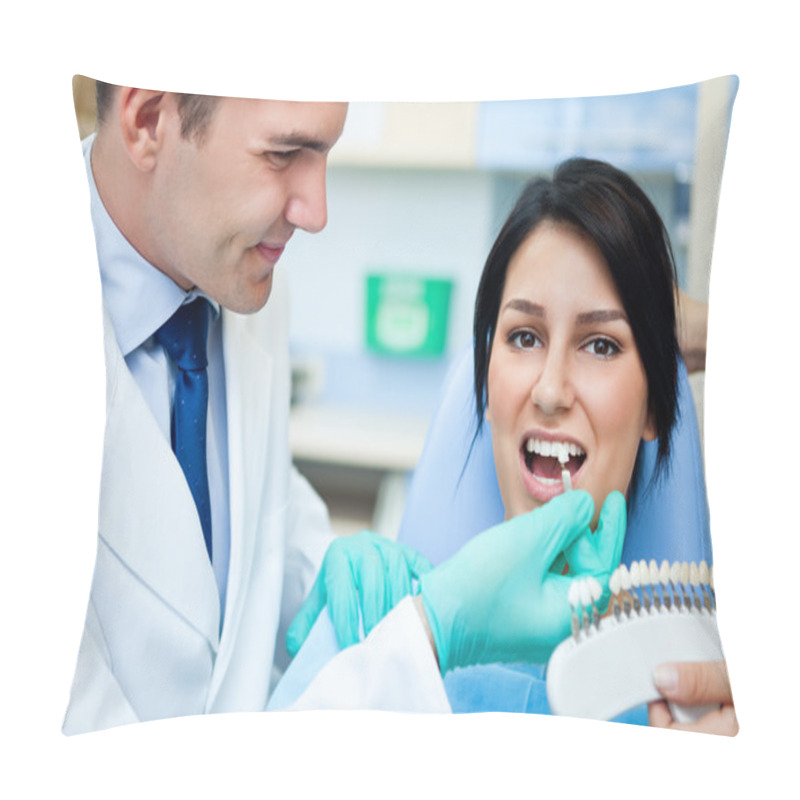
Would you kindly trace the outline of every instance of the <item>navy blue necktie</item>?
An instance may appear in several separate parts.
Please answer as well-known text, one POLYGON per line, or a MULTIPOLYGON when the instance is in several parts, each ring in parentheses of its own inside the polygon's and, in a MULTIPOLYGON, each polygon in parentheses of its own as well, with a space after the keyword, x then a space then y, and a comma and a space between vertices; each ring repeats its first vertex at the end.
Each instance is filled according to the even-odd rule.
POLYGON ((156 333, 156 339, 163 347, 178 369, 174 393, 171 423, 171 439, 172 447, 186 478, 197 508, 209 557, 212 553, 210 502, 206 458, 206 431, 208 400, 208 385, 206 343, 208 329, 209 307, 206 299, 198 298, 190 303, 182 305, 175 313, 156 333))

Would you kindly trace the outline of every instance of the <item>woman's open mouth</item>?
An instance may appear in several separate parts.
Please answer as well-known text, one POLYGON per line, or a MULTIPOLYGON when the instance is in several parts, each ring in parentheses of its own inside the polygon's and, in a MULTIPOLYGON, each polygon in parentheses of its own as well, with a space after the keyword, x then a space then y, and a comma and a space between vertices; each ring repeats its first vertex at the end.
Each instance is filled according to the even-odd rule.
POLYGON ((533 437, 529 437, 524 440, 521 450, 521 457, 524 464, 523 479, 530 494, 540 500, 545 501, 550 499, 563 491, 562 471, 566 469, 569 473, 571 479, 578 473, 586 459, 586 452, 577 444, 566 440, 562 441, 533 437))

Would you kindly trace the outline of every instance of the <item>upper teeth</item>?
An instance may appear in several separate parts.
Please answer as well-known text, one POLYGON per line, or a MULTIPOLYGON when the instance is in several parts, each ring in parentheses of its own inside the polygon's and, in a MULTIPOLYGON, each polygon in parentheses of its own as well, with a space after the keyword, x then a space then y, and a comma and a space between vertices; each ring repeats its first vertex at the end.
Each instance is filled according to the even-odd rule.
POLYGON ((535 453, 541 456, 550 457, 555 457, 563 464, 567 462, 571 456, 583 455, 584 451, 576 444, 567 442, 560 442, 548 440, 543 440, 535 438, 529 438, 526 442, 526 450, 530 453, 535 453))

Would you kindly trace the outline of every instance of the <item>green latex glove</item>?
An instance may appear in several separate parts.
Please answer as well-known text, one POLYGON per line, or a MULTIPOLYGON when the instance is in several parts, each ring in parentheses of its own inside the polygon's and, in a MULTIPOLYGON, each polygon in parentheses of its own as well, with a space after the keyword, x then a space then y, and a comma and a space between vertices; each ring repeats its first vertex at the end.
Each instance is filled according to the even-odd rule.
POLYGON ((320 571, 309 595, 288 629, 286 643, 289 654, 294 657, 304 642, 322 609, 327 605, 339 645, 343 649, 359 641, 359 624, 361 616, 365 635, 404 597, 412 592, 413 581, 432 568, 429 561, 407 545, 397 543, 370 531, 363 531, 357 534, 336 539, 327 550, 320 571))
POLYGON ((625 536, 627 516, 625 497, 616 490, 607 496, 602 508, 596 532, 590 535, 582 535, 566 549, 565 555, 568 566, 568 578, 591 575, 596 578, 604 590, 603 599, 597 604, 600 611, 604 610, 610 596, 608 581, 612 572, 620 563, 625 536))
POLYGON ((420 578, 422 602, 432 633, 442 675, 455 667, 483 663, 546 663, 552 651, 570 632, 571 610, 568 598, 569 585, 574 577, 592 575, 601 580, 611 572, 618 562, 625 530, 624 500, 614 494, 604 505, 595 534, 588 528, 594 513, 593 500, 587 492, 575 490, 558 496, 541 508, 503 523, 473 538, 455 556, 420 578), (563 552, 571 568, 568 576, 562 576, 551 569, 563 552))

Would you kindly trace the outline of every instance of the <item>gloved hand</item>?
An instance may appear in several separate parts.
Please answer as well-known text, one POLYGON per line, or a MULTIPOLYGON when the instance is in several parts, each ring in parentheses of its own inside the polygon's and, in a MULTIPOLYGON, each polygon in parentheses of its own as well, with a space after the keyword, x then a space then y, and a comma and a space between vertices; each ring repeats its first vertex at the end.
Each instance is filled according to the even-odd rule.
POLYGON ((604 502, 598 522, 597 530, 593 534, 580 536, 564 553, 568 567, 567 575, 569 579, 579 576, 594 576, 603 587, 603 597, 597 604, 599 611, 604 611, 610 596, 608 581, 612 572, 620 563, 625 536, 627 515, 625 498, 620 492, 616 491, 609 494, 604 502))
POLYGON ((288 629, 286 643, 289 654, 294 657, 304 642, 322 609, 327 605, 339 645, 343 649, 359 641, 359 610, 363 621, 365 635, 404 597, 412 592, 412 581, 431 569, 433 565, 424 557, 406 545, 394 542, 369 530, 335 539, 326 552, 320 571, 309 595, 288 629))
POLYGON ((570 634, 571 609, 568 599, 569 584, 574 577, 591 575, 601 579, 607 576, 618 563, 625 531, 624 500, 616 493, 610 495, 601 512, 597 533, 592 534, 589 525, 594 513, 594 502, 587 492, 575 490, 558 496, 539 509, 503 523, 475 537, 450 559, 420 578, 422 604, 431 629, 442 675, 455 667, 483 663, 546 663, 554 647, 570 634), (570 566, 568 577, 550 570, 563 551, 570 566))

